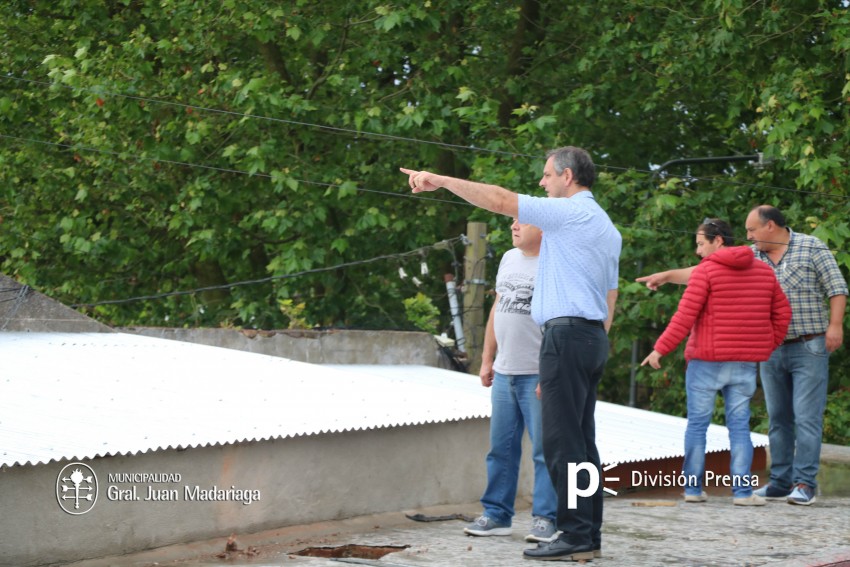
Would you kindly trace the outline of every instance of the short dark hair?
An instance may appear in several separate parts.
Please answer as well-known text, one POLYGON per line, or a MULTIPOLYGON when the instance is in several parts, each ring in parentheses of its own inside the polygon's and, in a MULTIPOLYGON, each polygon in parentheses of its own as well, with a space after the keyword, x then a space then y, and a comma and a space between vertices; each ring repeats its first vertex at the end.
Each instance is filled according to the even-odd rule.
POLYGON ((754 208, 753 210, 757 211, 759 218, 764 225, 769 221, 773 221, 779 228, 786 228, 786 220, 783 214, 776 207, 768 205, 761 205, 754 208))
POLYGON ((547 153, 546 158, 554 157, 553 164, 556 174, 561 175, 565 169, 569 168, 572 172, 575 180, 578 185, 588 188, 592 187, 596 177, 595 167, 589 153, 584 149, 572 146, 567 146, 551 150, 547 153))
POLYGON ((724 246, 732 246, 734 243, 734 239, 730 225, 721 219, 706 217, 698 227, 697 232, 703 234, 709 242, 713 242, 718 237, 722 237, 724 246))

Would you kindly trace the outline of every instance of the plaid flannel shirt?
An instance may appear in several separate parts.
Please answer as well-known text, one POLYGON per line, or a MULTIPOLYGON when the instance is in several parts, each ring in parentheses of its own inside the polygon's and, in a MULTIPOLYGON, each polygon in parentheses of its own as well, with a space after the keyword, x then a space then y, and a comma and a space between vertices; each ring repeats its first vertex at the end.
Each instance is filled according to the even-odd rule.
POLYGON ((848 295, 848 288, 832 253, 822 241, 813 236, 795 233, 789 228, 790 238, 788 249, 778 264, 774 264, 766 253, 759 251, 754 244, 753 249, 757 258, 768 264, 773 270, 791 305, 792 317, 786 340, 809 334, 821 334, 825 332, 829 321, 829 311, 823 300, 836 295, 848 295))

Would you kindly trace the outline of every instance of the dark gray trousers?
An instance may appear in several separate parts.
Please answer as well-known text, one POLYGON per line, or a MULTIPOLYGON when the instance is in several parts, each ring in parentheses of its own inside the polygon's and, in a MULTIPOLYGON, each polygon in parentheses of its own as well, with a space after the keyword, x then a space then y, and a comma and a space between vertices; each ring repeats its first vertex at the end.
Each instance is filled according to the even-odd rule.
MULTIPOLYGON (((565 533, 561 537, 573 545, 593 545, 596 549, 601 543, 601 535, 603 500, 602 472, 595 437, 595 409, 598 386, 608 357, 609 341, 603 327, 579 322, 549 326, 545 329, 540 354, 540 376, 544 457, 558 497, 557 528, 565 533), (593 496, 577 498, 575 509, 568 509, 568 463, 593 463, 599 474, 599 486, 593 496)), ((591 477, 586 470, 579 470, 575 487, 586 491, 591 477)))

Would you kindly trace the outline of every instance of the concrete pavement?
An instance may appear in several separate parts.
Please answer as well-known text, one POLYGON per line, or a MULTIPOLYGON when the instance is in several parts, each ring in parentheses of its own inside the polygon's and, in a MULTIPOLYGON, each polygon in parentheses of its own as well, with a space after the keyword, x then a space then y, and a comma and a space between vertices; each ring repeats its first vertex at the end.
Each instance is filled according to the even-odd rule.
MULTIPOLYGON (((685 504, 675 492, 658 491, 606 497, 603 533, 603 558, 592 561, 600 565, 773 566, 850 566, 850 486, 847 495, 822 496, 810 508, 778 502, 755 508, 734 507, 727 491, 710 490, 708 503, 685 504)), ((226 552, 227 538, 156 550, 134 555, 75 563, 74 567, 139 567, 153 565, 179 567, 264 565, 318 567, 352 564, 398 567, 406 566, 491 567, 535 564, 522 558, 522 550, 532 545, 523 541, 531 522, 527 502, 517 514, 512 537, 473 538, 462 534, 463 520, 418 522, 407 519, 404 513, 391 513, 280 529, 256 534, 237 534, 226 552), (323 548, 336 548, 339 553, 347 550, 352 557, 328 558, 301 556, 296 553, 323 548)), ((479 513, 477 502, 412 511, 431 516, 479 513)))
MULTIPOLYGON (((823 445, 818 479, 820 493, 815 504, 807 507, 772 501, 763 507, 733 507, 729 488, 706 487, 710 499, 704 503, 683 503, 680 489, 660 489, 605 496, 602 557, 591 562, 601 566, 691 566, 850 567, 850 446, 823 445)), ((349 564, 389 567, 492 567, 527 566, 539 563, 522 558, 523 549, 533 546, 523 540, 531 525, 530 502, 518 501, 512 536, 477 538, 463 534, 464 521, 459 519, 428 522, 412 521, 407 515, 444 516, 476 516, 481 512, 479 502, 365 516, 344 520, 286 527, 255 534, 235 534, 230 542, 225 538, 166 547, 134 554, 67 564, 73 567, 233 567, 237 566, 338 567, 349 564)))

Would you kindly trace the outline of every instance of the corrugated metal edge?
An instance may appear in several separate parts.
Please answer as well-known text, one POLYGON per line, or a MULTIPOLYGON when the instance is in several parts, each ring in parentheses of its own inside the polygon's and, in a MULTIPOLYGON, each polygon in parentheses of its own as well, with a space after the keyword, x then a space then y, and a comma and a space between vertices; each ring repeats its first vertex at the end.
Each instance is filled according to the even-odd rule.
POLYGON ((192 449, 211 448, 276 441, 291 439, 316 437, 324 435, 395 429, 413 426, 466 421, 473 419, 487 418, 490 416, 476 416, 471 418, 453 420, 420 422, 387 426, 378 426, 359 429, 333 430, 325 430, 313 433, 308 433, 262 437, 229 441, 220 441, 186 445, 171 445, 132 451, 102 452, 91 454, 71 454, 60 457, 52 457, 48 460, 34 460, 18 461, 11 463, 0 463, 0 469, 18 467, 47 465, 69 461, 77 461, 113 457, 130 457, 165 451, 184 451, 192 449))
MULTIPOLYGON (((288 433, 273 433, 274 425, 267 422, 257 424, 267 432, 253 435, 244 430, 230 437, 219 433, 222 438, 192 442, 162 443, 136 449, 117 450, 41 449, 45 453, 19 451, 17 458, 6 459, 1 466, 33 466, 66 460, 138 455, 159 451, 178 451, 198 448, 281 440, 293 438, 405 427, 490 418, 489 391, 481 387, 478 377, 429 367, 407 366, 356 366, 322 367, 263 355, 134 335, 89 333, 73 334, 0 333, 0 350, 5 361, 23 365, 28 373, 55 370, 49 362, 63 351, 70 360, 89 349, 104 357, 121 356, 126 348, 135 354, 174 356, 178 367, 199 356, 207 364, 214 359, 213 370, 227 372, 230 364, 246 364, 262 374, 256 387, 271 388, 279 380, 286 381, 287 388, 304 388, 304 379, 274 376, 282 369, 321 375, 309 377, 310 387, 323 380, 332 385, 349 384, 353 381, 395 393, 397 402, 423 404, 416 409, 418 420, 387 411, 379 403, 371 409, 364 407, 366 415, 356 419, 349 415, 339 427, 328 427, 326 421, 301 422, 300 430, 291 429, 288 433), (38 351, 16 358, 8 350, 13 343, 20 345, 22 341, 38 347, 38 351), (445 399, 467 401, 454 404, 454 413, 445 412, 445 399), (436 390, 441 394, 433 407, 423 407, 436 390), (436 412, 443 417, 431 417, 436 412)), ((686 419, 602 402, 597 404, 597 437, 603 461, 628 463, 682 456, 683 435, 686 419), (652 430, 653 443, 635 442, 634 434, 621 444, 620 440, 624 432, 634 433, 648 427, 652 430), (617 422, 641 425, 615 428, 617 422)), ((725 427, 710 425, 707 453, 728 451, 728 433, 725 427)), ((754 446, 767 446, 767 435, 752 434, 754 446)), ((0 411, 0 433, 14 410, 0 411)), ((160 394, 165 396, 172 392, 173 386, 166 384, 160 394)), ((230 407, 218 399, 218 409, 230 407)), ((9 453, 6 445, 0 455, 9 453)), ((90 367, 91 361, 82 356, 90 367)))
MULTIPOLYGON (((22 419, 21 435, 37 438, 3 442, 1 454, 4 465, 35 465, 72 458, 88 458, 135 455, 157 450, 181 450, 226 444, 251 443, 296 437, 489 418, 489 397, 482 392, 476 377, 440 369, 432 370, 442 374, 426 383, 411 384, 400 378, 391 379, 360 372, 349 372, 265 355, 128 334, 1 333, 0 354, 10 372, 5 381, 0 377, 0 390, 8 390, 0 399, 0 431, 14 429, 13 417, 26 418, 17 407, 25 396, 35 396, 37 403, 31 405, 56 422, 53 427, 42 427, 22 419), (55 415, 69 399, 82 400, 71 392, 57 393, 75 380, 97 391, 102 403, 87 401, 92 414, 106 415, 105 427, 122 429, 121 418, 129 414, 139 422, 139 410, 132 411, 132 405, 165 403, 165 410, 184 411, 174 400, 187 398, 199 382, 163 379, 157 372, 178 376, 183 372, 204 376, 203 386, 211 390, 232 388, 234 375, 257 401, 232 405, 228 392, 205 394, 205 409, 184 408, 188 414, 196 410, 205 426, 187 427, 185 415, 175 421, 175 433, 169 441, 163 434, 163 425, 158 417, 147 419, 154 431, 143 434, 131 430, 137 423, 122 426, 129 432, 124 441, 111 433, 99 449, 96 442, 83 449, 78 442, 54 443, 48 435, 70 428, 68 419, 55 415), (255 411, 253 423, 212 427, 218 413, 255 411), (121 391, 137 382, 147 384, 149 391, 133 404, 133 392, 121 391), (13 406, 2 401, 19 398, 13 406), (319 396, 311 391, 316 389, 328 392, 319 396), (238 378, 238 373, 250 373, 248 378, 238 378), (105 389, 117 392, 105 396, 105 389)), ((87 432, 101 426, 89 422, 87 432)), ((397 367, 406 373, 413 369, 397 367)))

